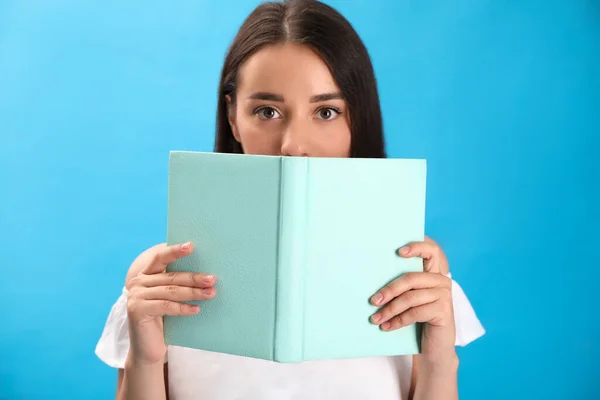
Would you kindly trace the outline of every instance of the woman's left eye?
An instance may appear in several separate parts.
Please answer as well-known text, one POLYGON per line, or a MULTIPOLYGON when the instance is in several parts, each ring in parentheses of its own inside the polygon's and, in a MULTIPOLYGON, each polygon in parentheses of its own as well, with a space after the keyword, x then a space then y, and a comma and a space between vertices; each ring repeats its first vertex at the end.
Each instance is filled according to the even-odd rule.
POLYGON ((323 108, 319 110, 318 110, 317 114, 318 118, 328 121, 333 119, 337 117, 337 116, 342 113, 340 111, 333 108, 323 108))

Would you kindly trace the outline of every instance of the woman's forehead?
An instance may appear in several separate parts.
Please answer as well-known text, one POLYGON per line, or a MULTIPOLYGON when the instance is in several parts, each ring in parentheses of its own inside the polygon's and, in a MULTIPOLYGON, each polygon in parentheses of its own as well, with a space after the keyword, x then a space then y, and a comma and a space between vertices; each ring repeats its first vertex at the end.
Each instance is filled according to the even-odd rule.
POLYGON ((339 89, 327 65, 313 50, 306 46, 286 43, 286 44, 271 45, 260 50, 248 59, 240 70, 237 83, 238 93, 243 92, 249 95, 255 92, 267 92, 281 94, 284 98, 286 93, 290 95, 300 95, 309 97, 319 94, 337 92, 339 89))

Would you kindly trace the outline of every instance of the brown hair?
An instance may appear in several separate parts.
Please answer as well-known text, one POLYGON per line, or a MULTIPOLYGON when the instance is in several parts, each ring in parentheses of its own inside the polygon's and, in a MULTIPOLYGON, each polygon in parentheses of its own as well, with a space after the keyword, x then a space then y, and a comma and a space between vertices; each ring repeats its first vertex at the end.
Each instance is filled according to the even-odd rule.
POLYGON ((231 103, 235 106, 236 84, 239 70, 245 61, 256 52, 268 45, 286 42, 306 45, 318 53, 329 68, 347 103, 350 118, 351 138, 350 157, 386 158, 383 131, 383 125, 376 81, 372 64, 366 48, 352 26, 338 11, 327 5, 315 0, 288 0, 283 2, 267 2, 260 5, 248 16, 240 28, 230 47, 225 59, 220 78, 216 127, 215 151, 223 153, 243 153, 242 147, 235 139, 228 121, 228 107, 225 96, 231 96, 231 103))

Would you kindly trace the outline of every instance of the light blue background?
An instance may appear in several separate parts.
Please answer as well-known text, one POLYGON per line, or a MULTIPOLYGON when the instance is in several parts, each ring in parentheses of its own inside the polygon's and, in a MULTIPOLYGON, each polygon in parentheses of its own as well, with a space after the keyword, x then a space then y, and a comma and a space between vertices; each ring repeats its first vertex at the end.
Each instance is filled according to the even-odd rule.
MULTIPOLYGON (((600 166, 598 159, 600 127, 600 2, 592 0, 534 1, 332 0, 356 27, 371 52, 379 81, 390 155, 429 158, 428 233, 446 248, 454 275, 470 297, 489 333, 461 352, 460 399, 590 399, 599 397, 600 324, 598 319, 600 166)), ((212 150, 218 75, 228 42, 256 1, 103 2, 8 0, 0 2, 0 235, 1 246, 0 399, 107 399, 113 397, 117 373, 104 365, 92 353, 110 307, 119 294, 128 265, 141 250, 165 239, 167 163, 169 149, 212 150)))

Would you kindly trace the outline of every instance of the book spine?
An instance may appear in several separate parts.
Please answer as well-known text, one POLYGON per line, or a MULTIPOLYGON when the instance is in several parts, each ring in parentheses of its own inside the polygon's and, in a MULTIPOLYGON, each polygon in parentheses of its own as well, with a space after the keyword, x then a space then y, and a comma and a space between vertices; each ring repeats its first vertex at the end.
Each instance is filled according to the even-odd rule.
POLYGON ((308 160, 304 157, 282 157, 281 162, 278 258, 276 284, 276 305, 274 345, 274 360, 280 362, 298 362, 303 360, 304 326, 304 290, 306 234, 306 211, 308 160))

